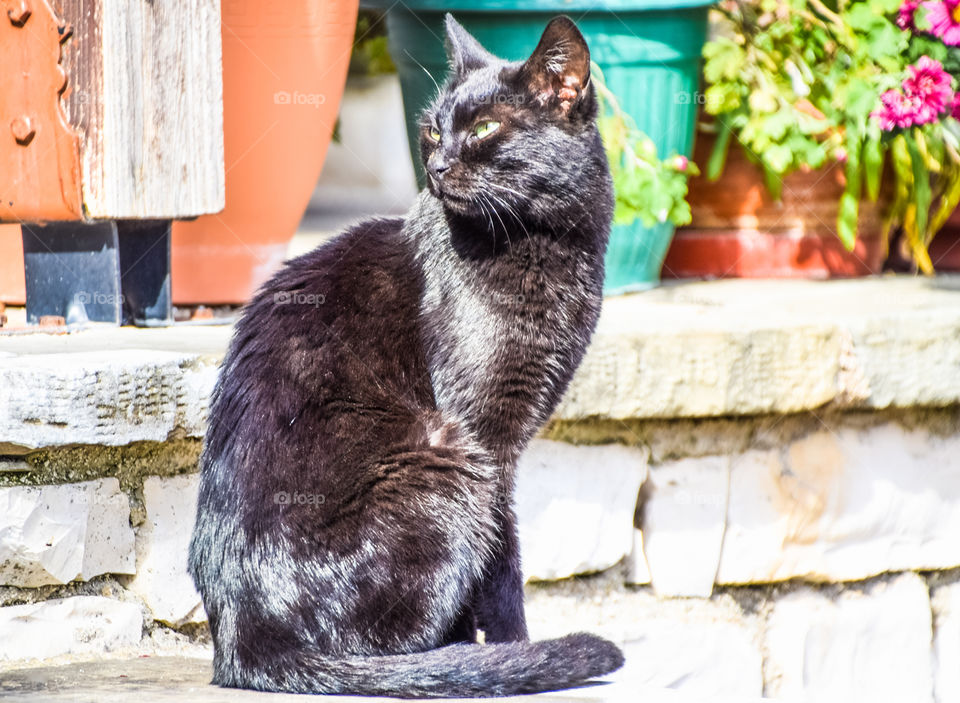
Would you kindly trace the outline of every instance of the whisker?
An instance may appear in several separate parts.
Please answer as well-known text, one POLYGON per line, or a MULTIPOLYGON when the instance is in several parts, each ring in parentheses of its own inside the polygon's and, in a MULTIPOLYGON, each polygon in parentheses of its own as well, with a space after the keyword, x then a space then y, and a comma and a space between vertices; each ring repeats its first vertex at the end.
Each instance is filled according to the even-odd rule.
POLYGON ((484 215, 488 218, 489 222, 489 228, 491 232, 495 232, 492 219, 485 206, 484 201, 480 196, 479 192, 477 197, 473 199, 481 209, 484 215))
MULTIPOLYGON (((500 222, 504 230, 505 236, 507 237, 509 246, 512 246, 512 242, 509 236, 509 232, 498 211, 496 207, 495 203, 492 203, 488 200, 487 202, 489 203, 492 211, 500 222)), ((482 194, 485 199, 489 197, 496 200, 496 196, 490 192, 482 194)))
POLYGON ((529 240, 530 234, 518 212, 514 208, 506 199, 493 193, 488 193, 488 195, 505 208, 507 212, 520 226, 529 240))
POLYGON ((440 86, 426 67, 417 60, 408 50, 404 50, 404 53, 420 67, 427 75, 433 83, 439 96, 441 90, 440 86))

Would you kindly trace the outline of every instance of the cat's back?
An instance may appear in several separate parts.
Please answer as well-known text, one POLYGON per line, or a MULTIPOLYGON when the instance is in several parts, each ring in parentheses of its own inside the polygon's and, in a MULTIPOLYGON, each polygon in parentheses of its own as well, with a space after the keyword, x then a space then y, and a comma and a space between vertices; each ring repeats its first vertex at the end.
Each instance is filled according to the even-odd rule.
POLYGON ((321 427, 306 425, 341 417, 351 407, 381 407, 393 397, 430 404, 432 394, 422 380, 427 378, 418 320, 423 284, 411 248, 402 231, 403 219, 372 219, 350 228, 318 248, 286 263, 257 293, 239 319, 224 364, 212 407, 208 443, 213 445, 244 430, 261 437, 277 432, 292 441, 299 432, 316 433, 321 427))
POLYGON ((349 228, 314 250, 289 261, 260 289, 244 311, 238 324, 231 352, 253 338, 276 351, 288 343, 309 342, 322 343, 333 336, 363 332, 348 339, 354 346, 361 345, 378 329, 407 324, 409 315, 417 310, 422 283, 413 261, 413 254, 402 234, 403 219, 398 218, 379 218, 366 221, 349 228))

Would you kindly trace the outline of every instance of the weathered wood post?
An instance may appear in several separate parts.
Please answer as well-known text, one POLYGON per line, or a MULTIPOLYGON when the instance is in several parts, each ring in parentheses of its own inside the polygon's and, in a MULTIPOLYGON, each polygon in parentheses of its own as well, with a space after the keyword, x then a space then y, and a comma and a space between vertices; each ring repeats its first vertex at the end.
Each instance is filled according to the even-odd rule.
POLYGON ((224 205, 220 4, 215 0, 0 0, 0 221, 23 223, 28 320, 51 314, 78 320, 131 321, 156 324, 170 320, 169 233, 171 220, 218 212, 224 205))

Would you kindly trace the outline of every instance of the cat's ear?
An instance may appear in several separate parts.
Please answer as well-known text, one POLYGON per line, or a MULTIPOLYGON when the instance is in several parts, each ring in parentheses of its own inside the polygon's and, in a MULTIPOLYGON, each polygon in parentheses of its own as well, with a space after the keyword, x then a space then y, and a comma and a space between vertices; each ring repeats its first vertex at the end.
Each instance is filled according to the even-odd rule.
POLYGON ((453 18, 452 14, 447 13, 445 19, 446 36, 445 45, 448 58, 451 67, 456 74, 461 76, 470 71, 487 65, 494 57, 471 35, 453 18))
POLYGON ((565 16, 560 16, 553 19, 547 26, 535 50, 520 70, 520 76, 536 99, 544 106, 552 105, 567 115, 581 100, 588 87, 590 78, 590 55, 586 41, 572 20, 565 16))

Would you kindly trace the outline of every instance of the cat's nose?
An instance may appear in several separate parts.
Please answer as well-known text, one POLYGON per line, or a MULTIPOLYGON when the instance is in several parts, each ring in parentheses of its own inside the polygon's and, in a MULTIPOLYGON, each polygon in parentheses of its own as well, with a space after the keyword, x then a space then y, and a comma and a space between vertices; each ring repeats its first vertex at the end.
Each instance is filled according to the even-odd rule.
POLYGON ((450 168, 452 160, 436 151, 427 161, 427 171, 434 179, 439 180, 450 168))
POLYGON ((435 163, 428 166, 428 170, 433 177, 439 179, 450 167, 449 163, 442 162, 444 163, 435 163))

